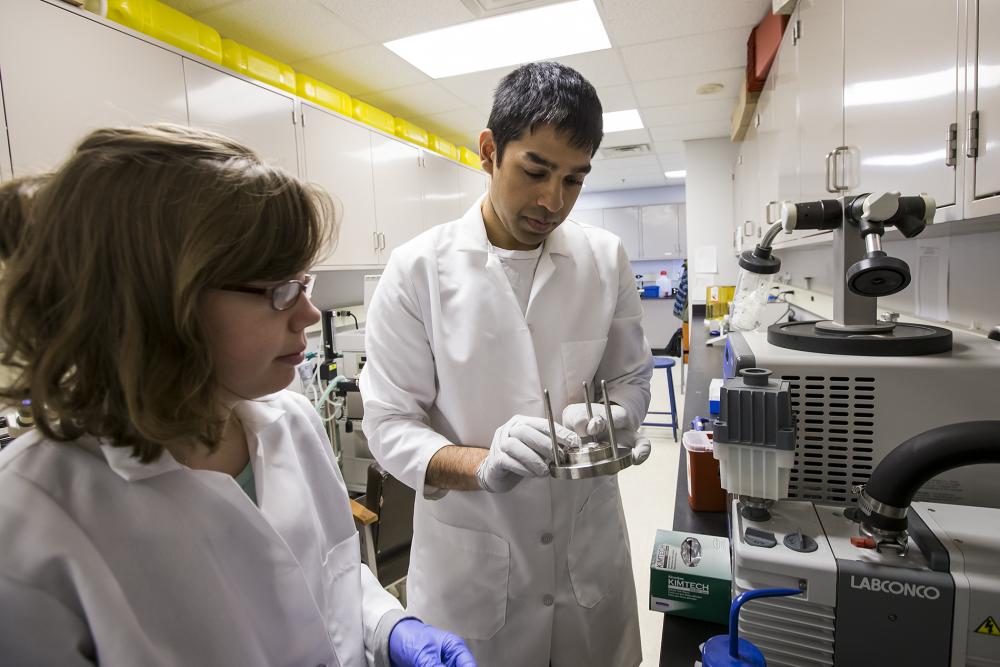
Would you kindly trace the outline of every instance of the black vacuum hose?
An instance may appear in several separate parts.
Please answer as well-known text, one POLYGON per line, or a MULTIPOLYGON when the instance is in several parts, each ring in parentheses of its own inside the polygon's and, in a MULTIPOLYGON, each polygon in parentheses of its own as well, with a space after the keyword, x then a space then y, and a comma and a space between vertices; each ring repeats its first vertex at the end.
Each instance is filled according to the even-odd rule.
POLYGON ((871 499, 892 507, 904 509, 909 507, 914 496, 925 482, 942 472, 969 465, 991 463, 1000 463, 1000 420, 962 422, 939 427, 926 431, 907 440, 892 451, 876 466, 865 488, 865 492, 871 499))

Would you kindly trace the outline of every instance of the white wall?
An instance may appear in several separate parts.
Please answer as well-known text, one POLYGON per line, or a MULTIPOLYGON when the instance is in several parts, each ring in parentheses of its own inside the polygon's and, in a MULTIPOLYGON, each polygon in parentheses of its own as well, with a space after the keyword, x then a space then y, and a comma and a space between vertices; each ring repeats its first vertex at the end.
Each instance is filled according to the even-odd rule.
POLYGON ((605 191, 589 193, 585 190, 580 196, 574 206, 574 210, 584 210, 662 204, 685 203, 685 186, 665 186, 660 187, 605 191))
POLYGON ((687 254, 689 261, 689 303, 705 304, 705 288, 710 285, 735 285, 738 267, 732 248, 733 221, 734 217, 732 168, 738 148, 727 138, 685 141, 686 189, 686 204, 687 254), (714 247, 716 262, 716 273, 700 272, 699 256, 714 247))

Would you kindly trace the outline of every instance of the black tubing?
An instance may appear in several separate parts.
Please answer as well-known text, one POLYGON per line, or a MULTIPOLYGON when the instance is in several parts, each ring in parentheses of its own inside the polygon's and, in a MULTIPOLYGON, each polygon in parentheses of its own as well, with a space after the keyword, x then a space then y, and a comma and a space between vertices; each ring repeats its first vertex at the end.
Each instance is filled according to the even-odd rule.
POLYGON ((925 482, 943 472, 956 468, 975 464, 1000 463, 1000 420, 962 422, 934 428, 912 437, 894 449, 875 468, 865 488, 867 495, 874 500, 898 508, 909 508, 914 496, 925 482))

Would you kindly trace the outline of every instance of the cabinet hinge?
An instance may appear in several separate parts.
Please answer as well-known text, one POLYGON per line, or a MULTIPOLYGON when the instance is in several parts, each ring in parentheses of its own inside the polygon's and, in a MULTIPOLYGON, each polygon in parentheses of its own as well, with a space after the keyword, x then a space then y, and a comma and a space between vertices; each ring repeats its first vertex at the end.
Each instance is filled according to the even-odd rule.
POLYGON ((979 139, 979 110, 974 110, 969 115, 967 133, 967 157, 972 158, 977 158, 979 153, 978 149, 979 139))
POLYGON ((792 34, 792 41, 793 45, 797 45, 801 37, 801 20, 796 20, 792 26, 793 33, 792 34))
POLYGON ((946 166, 953 167, 957 165, 958 137, 958 126, 956 122, 949 125, 949 127, 946 142, 946 158, 945 162, 946 166))

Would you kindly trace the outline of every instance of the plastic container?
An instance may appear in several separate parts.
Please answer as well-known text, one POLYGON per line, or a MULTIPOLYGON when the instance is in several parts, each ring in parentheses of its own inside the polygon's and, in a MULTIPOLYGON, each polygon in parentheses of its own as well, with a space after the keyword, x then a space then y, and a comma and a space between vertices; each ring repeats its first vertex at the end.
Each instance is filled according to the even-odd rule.
POLYGON ((479 155, 473 151, 463 146, 459 148, 460 160, 462 163, 477 169, 481 169, 481 161, 479 155))
POLYGON ((429 138, 426 130, 402 118, 396 117, 394 120, 394 131, 397 136, 422 147, 427 148, 429 145, 429 138))
POLYGON ((714 447, 711 432, 691 430, 684 433, 682 437, 682 443, 686 451, 687 460, 688 498, 689 505, 693 511, 721 512, 727 509, 727 495, 721 484, 720 467, 713 454, 714 447))
POLYGON ((271 57, 232 40, 222 39, 222 46, 223 57, 222 64, 239 73, 292 93, 297 92, 295 71, 290 66, 271 57))
POLYGON ((395 135, 396 128, 395 119, 391 114, 359 100, 355 99, 353 102, 353 117, 358 120, 366 124, 391 134, 395 135))
POLYGON ((659 287, 659 294, 661 298, 665 298, 669 297, 672 291, 672 283, 666 271, 661 269, 658 279, 657 277, 656 283, 659 287))
POLYGON ((108 0, 106 17, 111 20, 165 42, 207 60, 221 64, 223 60, 223 50, 221 36, 215 29, 190 17, 183 13, 156 0, 108 0))
POLYGON ((657 285, 647 285, 642 287, 642 294, 643 298, 658 298, 660 295, 660 287, 657 285))
POLYGON ((350 95, 304 74, 296 73, 296 84, 298 95, 303 98, 325 107, 348 117, 352 117, 353 101, 350 95))
POLYGON ((443 139, 433 134, 428 134, 428 148, 437 153, 454 160, 459 160, 459 150, 454 144, 443 139))
POLYGON ((709 387, 709 412, 713 415, 718 415, 720 411, 721 397, 721 390, 723 386, 724 380, 720 378, 716 378, 711 380, 709 387))
POLYGON ((775 274, 766 274, 754 273, 741 268, 737 282, 730 321, 731 330, 748 331, 756 329, 760 324, 761 316, 769 294, 772 281, 775 274))

